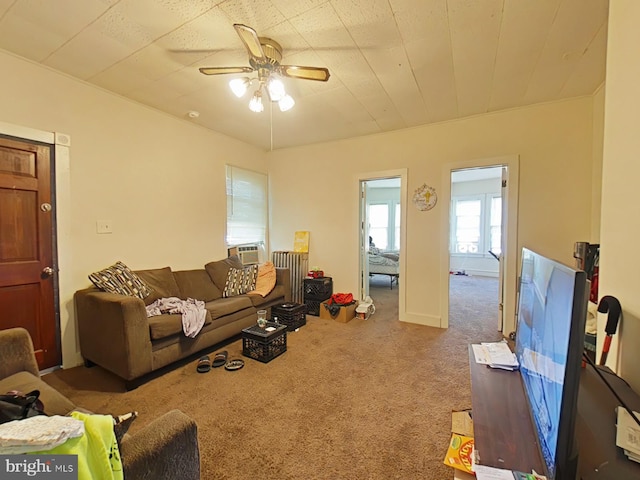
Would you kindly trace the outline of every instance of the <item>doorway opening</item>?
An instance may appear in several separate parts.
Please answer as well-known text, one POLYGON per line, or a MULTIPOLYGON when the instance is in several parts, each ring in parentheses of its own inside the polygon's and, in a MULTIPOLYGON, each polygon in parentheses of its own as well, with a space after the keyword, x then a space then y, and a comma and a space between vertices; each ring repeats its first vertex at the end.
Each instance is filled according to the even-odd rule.
POLYGON ((515 317, 517 254, 517 217, 519 160, 516 155, 448 165, 443 172, 443 199, 449 207, 443 213, 443 261, 442 265, 443 305, 442 327, 448 327, 449 323, 483 321, 490 330, 502 332, 505 337, 515 328, 515 317))
MULTIPOLYGON (((482 322, 496 324, 492 321, 500 316, 501 299, 500 262, 502 250, 502 166, 455 170, 451 172, 451 182, 449 271, 450 269, 449 293, 450 319, 457 321, 482 322)), ((498 330, 502 329, 499 322, 498 330)))
POLYGON ((398 312, 401 318, 405 303, 401 301, 404 290, 402 280, 402 262, 404 235, 404 194, 405 188, 404 171, 391 171, 368 175, 360 179, 360 300, 370 296, 377 307, 389 308, 398 312))

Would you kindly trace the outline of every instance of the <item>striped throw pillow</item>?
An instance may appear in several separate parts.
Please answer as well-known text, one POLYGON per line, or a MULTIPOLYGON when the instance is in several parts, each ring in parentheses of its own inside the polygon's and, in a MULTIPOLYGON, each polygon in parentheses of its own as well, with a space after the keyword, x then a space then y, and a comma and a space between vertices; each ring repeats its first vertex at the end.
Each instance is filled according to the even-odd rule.
POLYGON ((143 299, 151 293, 151 288, 136 274, 132 271, 123 263, 119 261, 113 265, 100 271, 93 273, 88 276, 89 280, 98 288, 106 292, 137 297, 143 299))
POLYGON ((258 272, 258 265, 250 265, 252 266, 245 267, 241 269, 230 267, 224 289, 222 296, 226 298, 246 293, 255 289, 258 272))

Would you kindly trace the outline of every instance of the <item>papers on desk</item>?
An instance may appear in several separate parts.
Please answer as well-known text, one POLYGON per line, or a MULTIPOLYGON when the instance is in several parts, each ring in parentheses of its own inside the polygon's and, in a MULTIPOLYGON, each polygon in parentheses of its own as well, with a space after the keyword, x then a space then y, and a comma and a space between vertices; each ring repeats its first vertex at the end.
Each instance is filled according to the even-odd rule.
POLYGON ((510 470, 506 470, 480 465, 475 465, 475 470, 476 480, 546 480, 546 477, 535 472, 530 473, 516 472, 510 470))
POLYGON ((499 342, 473 344, 472 347, 476 362, 480 364, 485 364, 491 367, 513 371, 519 369, 519 364, 515 354, 510 349, 505 341, 499 342))
MULTIPOLYGON (((617 408, 617 420, 616 441, 616 445, 624 450, 625 455, 631 460, 636 462, 640 462, 640 427, 634 420, 628 411, 623 407, 621 406, 617 408)), ((640 418, 640 413, 634 411, 635 417, 640 418)))

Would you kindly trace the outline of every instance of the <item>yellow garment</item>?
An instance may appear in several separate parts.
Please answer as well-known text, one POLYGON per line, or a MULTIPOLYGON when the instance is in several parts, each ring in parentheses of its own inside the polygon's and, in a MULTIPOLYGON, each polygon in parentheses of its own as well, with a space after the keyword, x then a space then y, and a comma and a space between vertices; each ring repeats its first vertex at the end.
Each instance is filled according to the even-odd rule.
POLYGON ((113 417, 106 415, 91 415, 72 411, 71 416, 85 423, 85 432, 83 436, 70 439, 61 445, 50 450, 31 453, 35 454, 70 454, 78 456, 78 480, 123 480, 123 470, 117 442, 115 437, 113 417))
POLYGON ((276 272, 275 265, 271 262, 267 262, 264 264, 259 266, 255 290, 247 293, 254 294, 258 294, 265 297, 272 291, 276 284, 276 272))

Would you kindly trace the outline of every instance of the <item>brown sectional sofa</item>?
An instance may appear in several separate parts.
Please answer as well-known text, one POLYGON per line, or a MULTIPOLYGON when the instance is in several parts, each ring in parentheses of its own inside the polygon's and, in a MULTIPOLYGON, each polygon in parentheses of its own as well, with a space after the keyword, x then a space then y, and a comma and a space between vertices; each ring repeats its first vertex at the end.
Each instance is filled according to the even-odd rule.
MULTIPOLYGON (((171 410, 145 426, 133 434, 126 434, 120 444, 120 452, 125 478, 129 480, 145 479, 164 480, 182 479, 187 480, 198 480, 200 476, 200 457, 196 422, 179 410, 171 410)), ((0 393, 16 390, 23 392, 39 390, 46 415, 66 415, 75 410, 91 413, 76 405, 40 378, 31 338, 27 330, 23 328, 0 329, 0 393)))
POLYGON ((258 309, 268 309, 272 306, 290 301, 291 295, 289 269, 276 268, 276 287, 265 297, 254 294, 244 294, 226 298, 222 296, 229 268, 243 268, 236 256, 227 259, 208 263, 203 269, 174 271, 169 267, 134 272, 152 288, 152 294, 143 300, 136 297, 108 293, 93 287, 77 291, 75 297, 77 319, 81 352, 86 364, 96 364, 116 374, 127 382, 127 388, 132 388, 144 380, 142 377, 161 368, 240 334, 241 330, 255 323, 258 309), (166 314, 147 318, 145 307, 158 299, 167 297, 190 298, 204 301, 207 312, 205 323, 199 334, 194 338, 185 337, 182 330, 182 316, 178 314, 166 314))

